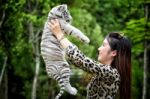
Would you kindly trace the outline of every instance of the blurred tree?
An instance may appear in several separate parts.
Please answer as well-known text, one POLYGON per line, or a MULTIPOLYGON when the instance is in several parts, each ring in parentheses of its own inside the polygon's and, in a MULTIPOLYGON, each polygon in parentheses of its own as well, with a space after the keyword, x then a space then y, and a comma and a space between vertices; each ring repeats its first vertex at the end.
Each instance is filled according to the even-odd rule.
MULTIPOLYGON (((51 8, 59 4, 67 4, 73 18, 72 24, 78 28, 83 32, 89 37, 91 41, 89 45, 84 44, 75 38, 71 37, 67 37, 75 44, 88 56, 95 60, 96 60, 97 48, 100 46, 103 39, 106 34, 111 31, 122 31, 127 36, 131 39, 133 47, 132 50, 132 87, 132 99, 142 99, 143 71, 143 65, 144 45, 145 39, 149 41, 150 37, 149 28, 147 28, 147 32, 145 32, 144 2, 145 4, 146 0, 140 0, 29 0, 16 0, 18 1, 10 0, 1 0, 0 3, 0 67, 1 72, 2 70, 5 57, 8 57, 6 67, 1 81, 0 90, 0 99, 11 99, 12 97, 16 99, 30 99, 32 96, 32 91, 33 81, 35 81, 34 86, 35 91, 33 91, 34 98, 41 99, 53 99, 59 90, 56 82, 47 76, 44 63, 41 57, 39 57, 39 45, 43 27, 47 17, 47 15, 51 8), (37 75, 39 76, 33 80, 37 75), (40 73, 35 72, 36 70, 40 73)), ((79 90, 77 96, 72 96, 66 93, 62 97, 62 99, 66 99, 70 98, 75 99, 85 99, 86 95, 86 87, 89 80, 89 76, 81 70, 71 65, 71 69, 73 70, 73 74, 71 77, 71 83, 79 90)), ((149 81, 150 74, 147 72, 147 81, 149 81)), ((148 18, 147 26, 149 27, 150 23, 148 18)), ((147 90, 150 90, 150 85, 147 85, 147 90)), ((147 98, 149 98, 150 94, 147 92, 147 98)), ((149 56, 149 48, 148 50, 147 56, 149 56)))
POLYGON ((149 11, 150 7, 150 1, 149 3, 147 2, 144 3, 145 13, 145 33, 144 37, 145 35, 144 42, 144 72, 143 87, 143 92, 142 99, 147 99, 148 88, 147 84, 148 86, 148 79, 147 81, 148 77, 148 67, 149 69, 148 65, 148 61, 149 57, 148 58, 148 53, 150 49, 150 34, 148 33, 150 29, 150 24, 149 26, 150 22, 150 15, 149 11))

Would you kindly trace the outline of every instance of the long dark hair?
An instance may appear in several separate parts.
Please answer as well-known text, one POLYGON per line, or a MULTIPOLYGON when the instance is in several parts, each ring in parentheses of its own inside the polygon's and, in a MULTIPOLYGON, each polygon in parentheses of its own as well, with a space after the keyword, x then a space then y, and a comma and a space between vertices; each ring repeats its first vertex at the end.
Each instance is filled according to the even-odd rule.
POLYGON ((117 51, 117 55, 114 58, 114 59, 111 64, 112 67, 117 69, 120 75, 121 79, 119 90, 120 90, 120 99, 131 99, 131 43, 127 37, 122 36, 117 32, 111 32, 113 33, 109 33, 106 37, 107 40, 111 48, 111 50, 115 50, 117 51))

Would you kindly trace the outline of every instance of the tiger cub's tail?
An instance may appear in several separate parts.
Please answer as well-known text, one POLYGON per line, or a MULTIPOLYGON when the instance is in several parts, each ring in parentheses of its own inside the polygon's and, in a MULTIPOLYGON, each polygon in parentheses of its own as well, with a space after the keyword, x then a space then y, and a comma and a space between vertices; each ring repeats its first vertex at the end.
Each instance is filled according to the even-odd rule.
MULTIPOLYGON (((55 99, 59 99, 62 95, 64 93, 65 85, 63 78, 62 78, 56 74, 53 75, 53 76, 56 81, 58 81, 59 87, 60 87, 60 91, 59 92, 55 98, 55 99)), ((56 70, 57 70, 57 69, 56 68, 56 70)))
POLYGON ((60 92, 59 92, 55 98, 55 99, 59 99, 62 95, 64 92, 65 87, 63 86, 61 86, 60 92))
MULTIPOLYGON (((57 74, 54 74, 53 76, 56 80, 56 82, 57 80, 60 87, 60 91, 55 98, 55 99, 59 99, 62 95, 64 92, 65 91, 66 91, 72 95, 76 95, 77 93, 77 89, 71 86, 70 83, 69 79, 70 77, 70 69, 69 68, 65 68, 61 69, 62 70, 58 73, 60 73, 59 77, 57 74)), ((66 64, 63 64, 64 67, 66 64)))

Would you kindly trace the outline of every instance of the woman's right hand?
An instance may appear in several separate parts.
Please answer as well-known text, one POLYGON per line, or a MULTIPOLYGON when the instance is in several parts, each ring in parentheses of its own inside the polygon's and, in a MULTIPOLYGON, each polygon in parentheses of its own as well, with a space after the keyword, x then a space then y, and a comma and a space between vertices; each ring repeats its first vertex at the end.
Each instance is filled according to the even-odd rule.
POLYGON ((49 27, 52 32, 56 37, 59 41, 60 40, 64 37, 64 34, 62 30, 61 29, 58 19, 53 19, 55 20, 51 20, 49 23, 49 27))

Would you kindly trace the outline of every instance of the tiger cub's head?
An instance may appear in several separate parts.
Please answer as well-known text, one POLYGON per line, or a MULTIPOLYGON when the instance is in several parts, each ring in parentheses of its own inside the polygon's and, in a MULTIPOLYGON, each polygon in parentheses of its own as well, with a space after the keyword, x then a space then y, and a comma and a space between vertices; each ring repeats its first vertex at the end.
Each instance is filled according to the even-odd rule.
POLYGON ((51 9, 51 10, 48 15, 49 19, 53 18, 54 20, 56 18, 65 20, 66 22, 71 23, 72 18, 67 8, 67 5, 65 4, 61 4, 63 5, 59 5, 51 9))

